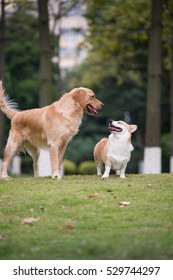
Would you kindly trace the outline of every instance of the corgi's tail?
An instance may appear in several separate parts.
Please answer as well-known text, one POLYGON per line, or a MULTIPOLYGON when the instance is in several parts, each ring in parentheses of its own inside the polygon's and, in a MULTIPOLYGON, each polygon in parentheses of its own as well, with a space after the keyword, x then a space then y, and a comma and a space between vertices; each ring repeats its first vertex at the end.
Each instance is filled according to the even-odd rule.
POLYGON ((10 119, 12 119, 17 112, 16 108, 16 104, 14 102, 9 99, 7 95, 5 95, 3 85, 1 80, 0 82, 0 108, 3 113, 10 119))

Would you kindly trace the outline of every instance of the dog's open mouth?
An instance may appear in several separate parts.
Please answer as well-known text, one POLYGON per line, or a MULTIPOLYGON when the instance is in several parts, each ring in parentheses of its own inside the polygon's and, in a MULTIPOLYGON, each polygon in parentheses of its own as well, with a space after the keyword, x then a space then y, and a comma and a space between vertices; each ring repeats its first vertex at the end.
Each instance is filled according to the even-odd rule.
POLYGON ((111 131, 121 132, 122 130, 123 129, 117 126, 115 126, 111 123, 109 123, 108 129, 111 131))
POLYGON ((95 116, 93 115, 97 115, 98 112, 97 111, 91 104, 88 104, 86 107, 86 109, 88 113, 89 114, 95 116))

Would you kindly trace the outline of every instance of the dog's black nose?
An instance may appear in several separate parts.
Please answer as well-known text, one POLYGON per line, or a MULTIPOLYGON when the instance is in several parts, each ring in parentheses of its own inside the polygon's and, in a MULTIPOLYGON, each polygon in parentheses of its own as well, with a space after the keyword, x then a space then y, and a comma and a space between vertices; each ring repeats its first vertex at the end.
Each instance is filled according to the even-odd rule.
POLYGON ((109 125, 111 125, 113 121, 114 120, 110 119, 108 121, 109 125))

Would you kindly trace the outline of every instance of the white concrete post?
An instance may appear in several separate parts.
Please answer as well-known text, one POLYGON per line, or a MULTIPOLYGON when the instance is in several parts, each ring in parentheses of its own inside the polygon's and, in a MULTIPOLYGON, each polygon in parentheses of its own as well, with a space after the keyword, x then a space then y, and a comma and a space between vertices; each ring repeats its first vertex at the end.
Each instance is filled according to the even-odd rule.
MULTIPOLYGON (((52 172, 50 160, 50 156, 49 151, 45 150, 40 150, 40 154, 38 162, 39 171, 39 175, 40 177, 51 176, 52 174, 52 172)), ((64 170, 63 165, 61 165, 61 169, 60 174, 62 178, 64 175, 64 170)))
POLYGON ((15 155, 13 158, 11 165, 11 169, 10 170, 12 174, 19 175, 21 174, 21 157, 19 155, 15 155))
POLYGON ((159 147, 145 147, 144 152, 144 160, 143 173, 146 174, 160 174, 161 172, 161 148, 159 147))
POLYGON ((170 159, 170 173, 173 173, 173 156, 171 156, 170 159))
POLYGON ((144 161, 142 160, 141 159, 138 163, 138 172, 139 174, 143 174, 144 172, 144 161))
POLYGON ((2 163, 2 159, 0 159, 0 177, 1 175, 1 171, 2 163))
POLYGON ((42 177, 47 176, 51 176, 52 174, 50 159, 50 156, 48 151, 46 150, 40 150, 40 154, 38 162, 39 172, 39 176, 42 177))

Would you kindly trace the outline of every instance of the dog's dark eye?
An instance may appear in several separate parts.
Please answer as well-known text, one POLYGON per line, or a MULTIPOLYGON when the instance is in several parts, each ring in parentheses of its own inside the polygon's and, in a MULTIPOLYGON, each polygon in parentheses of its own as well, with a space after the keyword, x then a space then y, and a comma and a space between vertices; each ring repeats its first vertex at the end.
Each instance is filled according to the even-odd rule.
POLYGON ((92 99, 96 98, 94 97, 96 96, 91 96, 92 99))

